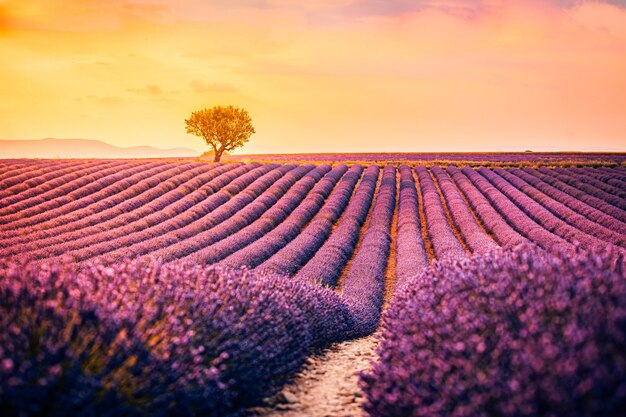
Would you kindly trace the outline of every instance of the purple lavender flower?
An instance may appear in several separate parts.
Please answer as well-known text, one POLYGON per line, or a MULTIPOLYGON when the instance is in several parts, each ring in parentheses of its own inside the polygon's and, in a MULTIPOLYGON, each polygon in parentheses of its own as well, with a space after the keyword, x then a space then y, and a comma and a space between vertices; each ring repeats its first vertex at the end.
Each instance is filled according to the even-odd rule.
POLYGON ((626 262, 622 253, 613 247, 588 252, 568 247, 554 248, 549 252, 534 246, 523 245, 514 249, 495 250, 489 254, 458 261, 437 262, 428 270, 412 279, 403 292, 397 295, 383 319, 383 331, 378 352, 380 358, 371 371, 361 375, 361 383, 366 395, 365 411, 371 416, 615 416, 626 413, 626 262))

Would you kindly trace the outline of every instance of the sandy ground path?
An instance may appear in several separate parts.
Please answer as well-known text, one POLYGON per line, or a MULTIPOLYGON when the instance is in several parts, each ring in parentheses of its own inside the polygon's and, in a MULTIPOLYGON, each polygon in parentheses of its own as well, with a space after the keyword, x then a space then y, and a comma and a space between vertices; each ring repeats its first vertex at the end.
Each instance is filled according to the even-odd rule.
POLYGON ((335 344, 319 354, 312 355, 298 375, 276 395, 267 399, 264 407, 257 407, 249 410, 251 416, 284 417, 329 417, 362 416, 361 404, 363 400, 361 391, 358 385, 358 372, 369 368, 375 356, 375 351, 378 341, 375 334, 367 337, 335 344))

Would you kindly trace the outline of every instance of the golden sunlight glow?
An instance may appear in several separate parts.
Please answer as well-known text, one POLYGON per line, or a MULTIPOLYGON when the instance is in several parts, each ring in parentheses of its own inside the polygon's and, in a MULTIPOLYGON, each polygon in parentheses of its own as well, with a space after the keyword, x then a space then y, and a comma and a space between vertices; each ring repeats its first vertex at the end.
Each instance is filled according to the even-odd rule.
POLYGON ((620 1, 502 0, 469 2, 457 0, 431 1, 320 0, 302 3, 294 0, 191 0, 0 0, 0 139, 35 139, 45 137, 99 139, 120 146, 145 145, 207 149, 198 138, 185 134, 184 120, 191 111, 208 106, 233 104, 248 109, 258 133, 237 153, 375 151, 476 151, 525 149, 626 150, 626 7, 620 1))

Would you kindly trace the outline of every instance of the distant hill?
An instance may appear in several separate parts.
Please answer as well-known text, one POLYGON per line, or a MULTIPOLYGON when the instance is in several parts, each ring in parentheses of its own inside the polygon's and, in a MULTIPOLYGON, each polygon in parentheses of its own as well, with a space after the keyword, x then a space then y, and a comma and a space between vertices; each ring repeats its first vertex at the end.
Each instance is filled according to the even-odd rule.
POLYGON ((152 158, 185 157, 199 156, 199 152, 189 148, 182 148, 162 149, 149 146, 120 147, 97 140, 79 139, 64 139, 46 138, 38 140, 0 140, 0 158, 152 158))

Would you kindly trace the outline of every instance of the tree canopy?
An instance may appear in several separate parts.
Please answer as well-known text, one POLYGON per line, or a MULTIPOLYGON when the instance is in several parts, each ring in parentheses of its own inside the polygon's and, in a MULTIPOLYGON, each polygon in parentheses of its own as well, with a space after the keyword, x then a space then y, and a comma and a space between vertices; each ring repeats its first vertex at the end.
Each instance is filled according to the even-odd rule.
POLYGON ((188 133, 201 137, 213 148, 214 154, 214 161, 218 162, 225 151, 231 151, 244 145, 255 132, 251 118, 247 111, 243 109, 230 105, 228 106, 217 106, 192 112, 189 118, 185 120, 187 134, 188 133))

